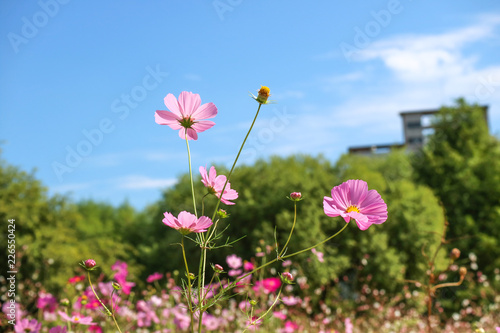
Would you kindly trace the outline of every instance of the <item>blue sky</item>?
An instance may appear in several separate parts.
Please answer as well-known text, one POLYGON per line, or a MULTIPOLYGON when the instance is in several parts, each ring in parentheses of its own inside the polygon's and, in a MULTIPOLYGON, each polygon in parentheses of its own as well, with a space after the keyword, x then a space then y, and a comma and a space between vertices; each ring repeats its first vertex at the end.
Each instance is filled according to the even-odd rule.
POLYGON ((203 103, 213 102, 219 109, 213 128, 201 134, 191 145, 193 169, 214 163, 230 166, 257 108, 248 92, 256 92, 262 84, 269 86, 275 104, 264 107, 240 161, 249 165, 258 158, 299 153, 322 154, 334 162, 349 146, 401 142, 403 137, 399 112, 450 105, 458 97, 489 106, 490 131, 496 135, 500 134, 500 1, 429 1, 407 0, 339 2, 322 0, 310 2, 290 0, 263 1, 235 0, 197 1, 95 1, 48 0, 30 1, 3 0, 0 5, 0 135, 2 158, 26 171, 36 170, 35 175, 54 193, 68 194, 75 200, 91 198, 117 204, 127 200, 139 209, 159 198, 161 189, 174 184, 177 177, 187 171, 186 146, 175 131, 154 122, 154 110, 166 110, 162 100, 169 92, 177 96, 183 90, 200 94, 203 103))

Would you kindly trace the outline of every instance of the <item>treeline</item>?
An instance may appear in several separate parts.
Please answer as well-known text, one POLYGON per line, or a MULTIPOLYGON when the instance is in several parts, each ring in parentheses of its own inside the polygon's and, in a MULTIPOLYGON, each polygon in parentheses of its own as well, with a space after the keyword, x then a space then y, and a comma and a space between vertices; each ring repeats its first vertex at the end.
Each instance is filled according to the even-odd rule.
MULTIPOLYGON (((449 251, 456 246, 465 254, 472 252, 477 256, 480 269, 487 275, 500 265, 500 141, 489 134, 481 107, 458 100, 455 106, 442 108, 435 123, 436 130, 421 151, 412 154, 402 150, 383 155, 369 156, 344 155, 334 164, 320 156, 305 156, 275 157, 258 161, 254 165, 237 167, 231 179, 231 187, 240 192, 235 206, 223 206, 231 216, 223 221, 227 226, 226 235, 219 243, 244 237, 233 245, 209 252, 208 262, 224 264, 226 255, 235 253, 245 259, 254 258, 256 253, 276 243, 284 244, 293 221, 293 204, 285 198, 293 191, 301 192, 304 199, 298 206, 298 217, 293 238, 289 245, 289 253, 308 247, 338 231, 345 222, 340 218, 330 218, 323 213, 322 199, 330 194, 331 188, 348 179, 362 179, 381 194, 388 206, 389 217, 386 223, 361 231, 352 223, 344 233, 319 248, 324 254, 324 263, 318 262, 312 253, 304 253, 295 259, 313 286, 336 286, 339 277, 350 276, 348 289, 354 291, 362 286, 355 284, 362 278, 372 275, 371 285, 392 292, 400 291, 405 279, 425 279, 428 260, 422 253, 429 253, 440 241, 444 222, 448 220, 449 226, 446 238, 450 241, 438 256, 438 265, 446 266, 449 251)), ((179 246, 180 234, 161 223, 165 210, 174 213, 193 210, 189 175, 182 176, 175 186, 164 191, 161 199, 139 212, 126 203, 118 207, 92 201, 74 202, 63 196, 48 197, 46 189, 33 175, 0 161, 0 217, 5 228, 7 219, 16 219, 16 239, 19 280, 39 281, 43 287, 53 292, 59 292, 71 277, 78 273, 78 261, 93 257, 105 273, 110 273, 110 266, 117 260, 126 261, 138 287, 152 272, 172 272, 183 268, 179 246)), ((214 197, 201 198, 206 192, 199 178, 195 180, 199 213, 202 209, 211 217, 215 202, 214 197)), ((199 252, 192 246, 187 248, 188 257, 193 265, 197 265, 199 252)), ((6 238, 1 237, 0 254, 6 259, 6 238)), ((217 172, 225 173, 221 166, 217 172)))

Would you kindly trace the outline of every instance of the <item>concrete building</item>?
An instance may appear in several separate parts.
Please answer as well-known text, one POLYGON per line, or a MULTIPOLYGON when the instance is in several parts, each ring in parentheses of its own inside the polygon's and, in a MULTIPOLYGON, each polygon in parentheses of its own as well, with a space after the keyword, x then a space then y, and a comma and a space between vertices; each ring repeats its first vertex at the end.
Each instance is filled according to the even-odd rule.
MULTIPOLYGON (((434 128, 432 127, 433 117, 440 109, 436 109, 432 110, 425 110, 415 111, 399 112, 402 119, 403 129, 404 143, 388 144, 377 144, 366 146, 349 147, 349 154, 381 154, 389 152, 392 149, 405 147, 410 151, 414 151, 420 149, 426 141, 427 136, 434 132, 434 128)), ((485 119, 488 125, 488 120, 487 116, 488 106, 482 106, 485 119)))

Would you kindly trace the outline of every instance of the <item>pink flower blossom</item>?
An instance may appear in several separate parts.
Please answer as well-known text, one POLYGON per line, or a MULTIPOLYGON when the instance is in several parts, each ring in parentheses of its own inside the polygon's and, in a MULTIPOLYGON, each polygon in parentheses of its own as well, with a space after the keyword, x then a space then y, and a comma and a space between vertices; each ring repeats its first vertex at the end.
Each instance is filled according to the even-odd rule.
POLYGON ((323 253, 318 251, 314 248, 310 250, 312 251, 311 252, 317 256, 319 262, 322 263, 324 262, 324 255, 323 253))
POLYGON ((332 217, 338 216, 342 216, 347 223, 353 218, 361 230, 365 230, 373 224, 381 224, 387 220, 387 206, 379 194, 376 190, 368 190, 368 186, 366 182, 362 180, 349 180, 333 188, 331 192, 332 198, 328 197, 324 197, 323 205, 325 214, 332 217))
POLYGON ((229 267, 233 269, 237 269, 241 267, 242 265, 242 259, 235 254, 233 254, 226 257, 226 261, 229 267))
MULTIPOLYGON (((126 262, 116 261, 114 265, 113 264, 111 268, 115 271, 117 271, 113 277, 116 281, 121 286, 122 290, 126 295, 130 294, 131 290, 135 285, 135 283, 126 281, 126 279, 128 275, 128 266, 126 262)), ((109 288, 110 292, 104 294, 110 294, 113 289, 112 283, 110 283, 105 286, 109 288)))
POLYGON ((237 270, 232 269, 228 271, 228 275, 232 277, 240 275, 242 272, 242 270, 241 269, 237 269, 237 270))
POLYGON ((275 311, 274 313, 273 311, 273 316, 281 320, 285 320, 287 318, 286 314, 280 311, 275 311))
POLYGON ((246 271, 250 271, 254 269, 255 267, 253 263, 248 261, 245 261, 243 265, 244 270, 246 271))
POLYGON ((65 312, 59 310, 59 314, 63 320, 68 321, 72 323, 82 324, 83 325, 92 325, 96 324, 92 322, 93 318, 89 316, 85 317, 78 314, 73 314, 72 316, 68 316, 65 312))
POLYGON ((167 212, 164 213, 165 218, 162 220, 164 224, 179 231, 181 234, 186 235, 192 232, 198 233, 205 232, 213 224, 210 218, 202 216, 198 219, 195 215, 190 213, 186 211, 179 212, 178 218, 174 217, 171 213, 167 212))
POLYGON ((40 292, 39 294, 39 298, 37 300, 37 308, 46 311, 50 312, 54 312, 58 304, 58 301, 56 297, 49 293, 40 292))
POLYGON ((217 116, 217 107, 212 103, 207 103, 200 106, 201 102, 200 96, 191 92, 183 91, 177 100, 173 94, 169 94, 163 99, 166 106, 170 111, 157 110, 155 114, 155 122, 161 125, 166 125, 175 130, 180 130, 179 135, 181 139, 193 140, 197 140, 198 134, 212 127, 216 124, 211 121, 200 119, 208 119, 217 116))
POLYGON ((89 332, 100 333, 104 332, 103 331, 101 327, 97 325, 91 325, 88 329, 89 332))
POLYGON ((42 324, 40 323, 35 319, 30 320, 28 319, 24 319, 17 321, 14 327, 15 331, 15 333, 22 333, 29 332, 36 333, 40 332, 41 328, 42 328, 42 324))
POLYGON ((285 323, 285 327, 279 331, 281 332, 279 333, 292 333, 298 330, 299 328, 298 324, 294 322, 290 321, 286 321, 285 323))
POLYGON ((301 301, 300 297, 290 296, 283 296, 281 300, 283 304, 287 305, 288 306, 293 306, 301 302, 301 301))
POLYGON ((147 277, 147 282, 150 283, 154 282, 155 281, 160 280, 163 276, 163 274, 156 272, 152 274, 147 277))
POLYGON ((202 323, 206 328, 209 331, 214 331, 218 329, 219 327, 219 320, 214 316, 209 314, 205 314, 202 319, 202 323))
POLYGON ((58 326, 51 328, 49 331, 49 333, 66 333, 67 331, 67 327, 59 326, 58 326))
POLYGON ((226 176, 222 175, 217 176, 215 167, 211 167, 208 174, 206 168, 201 166, 199 170, 202 177, 202 182, 207 188, 209 192, 215 195, 220 198, 222 203, 229 205, 233 205, 235 204, 229 200, 234 200, 238 198, 238 194, 235 190, 230 188, 230 183, 228 182, 225 187, 223 186, 226 182, 226 176), (221 199, 221 195, 223 188, 225 189, 221 199))
POLYGON ((254 288, 253 286, 254 291, 258 291, 262 288, 266 293, 273 293, 281 287, 281 279, 276 277, 270 277, 272 278, 267 278, 256 282, 254 288))
POLYGON ((137 323, 138 327, 147 327, 151 326, 152 322, 158 324, 160 321, 155 312, 152 305, 147 302, 143 300, 139 300, 137 303, 137 323))
POLYGON ((350 318, 346 318, 345 321, 345 333, 353 333, 353 325, 350 318))
POLYGON ((79 276, 75 276, 71 278, 68 279, 68 283, 72 284, 80 282, 84 280, 85 280, 85 276, 83 275, 79 276))
POLYGON ((187 330, 190 325, 191 320, 189 315, 187 314, 187 310, 181 307, 177 307, 172 310, 172 312, 174 316, 174 324, 181 330, 187 330))

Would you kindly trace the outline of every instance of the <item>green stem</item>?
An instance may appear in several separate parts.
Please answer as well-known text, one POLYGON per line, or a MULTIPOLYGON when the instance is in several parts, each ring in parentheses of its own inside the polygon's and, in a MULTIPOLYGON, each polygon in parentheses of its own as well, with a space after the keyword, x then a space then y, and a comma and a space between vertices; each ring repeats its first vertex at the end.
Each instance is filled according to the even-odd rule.
POLYGON ((191 160, 190 150, 187 135, 187 131, 186 134, 186 142, 188 155, 189 169, 191 186, 194 209, 195 216, 198 217, 196 206, 196 202, 195 195, 193 179, 192 173, 191 160))
POLYGON ((226 186, 229 181, 240 155, 249 136, 252 130, 258 116, 262 104, 259 103, 259 106, 251 125, 243 141, 241 146, 235 159, 228 175, 226 179, 226 181, 221 192, 221 195, 217 202, 213 215, 212 220, 215 219, 215 216, 221 201, 222 195, 224 192, 226 186))
MULTIPOLYGON (((199 275, 198 282, 198 296, 199 318, 199 325, 198 332, 201 333, 202 331, 202 325, 203 309, 202 298, 205 280, 206 257, 206 246, 202 246, 202 255, 200 259, 199 275)), ((203 243, 206 244, 208 243, 203 243)))
MULTIPOLYGON (((276 298, 269 308, 265 313, 255 320, 252 320, 252 312, 251 315, 250 320, 250 324, 249 326, 255 325, 256 324, 268 314, 274 307, 279 299, 280 296, 282 291, 283 285, 280 288, 280 289, 276 298)), ((248 326, 246 329, 242 332, 246 332, 248 330, 248 326)), ((253 306, 252 309, 253 311, 253 306)))
MULTIPOLYGON (((109 310, 104 304, 99 297, 95 291, 92 284, 89 271, 87 271, 89 284, 94 295, 101 305, 106 311, 106 313, 112 317, 116 327, 120 333, 122 333, 118 324, 115 317, 114 312, 109 311, 109 310)), ((113 302, 111 297, 111 305, 113 309, 113 302)))
POLYGON ((240 281, 246 277, 267 266, 279 260, 281 260, 292 257, 294 256, 310 250, 325 243, 330 240, 337 236, 343 231, 346 229, 349 223, 345 223, 344 227, 336 233, 335 234, 320 242, 310 247, 282 257, 278 257, 256 268, 242 276, 236 279, 233 283, 235 284, 240 281))
POLYGON ((288 238, 284 246, 278 256, 279 257, 281 257, 286 250, 286 248, 290 240, 296 223, 297 209, 297 201, 294 201, 294 219, 292 227, 288 238))
MULTIPOLYGON (((235 159, 228 175, 226 178, 226 181, 223 187, 212 216, 212 221, 214 221, 226 186, 229 181, 240 155, 253 127, 255 123, 261 108, 261 104, 259 102, 259 106, 255 116, 249 129, 246 135, 235 159)), ((199 276, 202 277, 198 279, 198 286, 199 290, 203 290, 204 286, 204 280, 206 264, 206 253, 210 237, 208 237, 202 244, 202 254, 200 258, 200 265, 199 276)), ((199 320, 199 332, 201 333, 201 325, 203 313, 200 305, 199 320)), ((213 235, 211 232, 212 226, 209 230, 208 235, 213 235)), ((194 199, 194 189, 193 191, 193 201, 194 199)), ((201 297, 198 298, 201 300, 201 297)), ((190 166, 191 169, 191 163, 190 166)))
POLYGON ((191 289, 191 281, 189 269, 187 262, 185 251, 184 242, 184 235, 182 235, 181 245, 184 262, 187 276, 188 286, 188 295, 187 300, 190 316, 190 329, 192 333, 194 331, 193 314, 192 304, 191 289))

